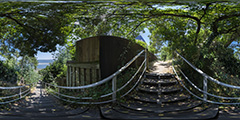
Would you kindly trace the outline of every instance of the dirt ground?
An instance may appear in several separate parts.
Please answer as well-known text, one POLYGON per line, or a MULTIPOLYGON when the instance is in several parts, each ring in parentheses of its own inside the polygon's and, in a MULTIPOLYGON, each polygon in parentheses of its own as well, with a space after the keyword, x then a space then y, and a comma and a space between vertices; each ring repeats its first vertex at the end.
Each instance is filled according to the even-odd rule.
POLYGON ((154 62, 149 64, 149 71, 153 73, 173 73, 172 67, 171 64, 172 66, 172 61, 170 60, 166 61, 154 61, 154 62))

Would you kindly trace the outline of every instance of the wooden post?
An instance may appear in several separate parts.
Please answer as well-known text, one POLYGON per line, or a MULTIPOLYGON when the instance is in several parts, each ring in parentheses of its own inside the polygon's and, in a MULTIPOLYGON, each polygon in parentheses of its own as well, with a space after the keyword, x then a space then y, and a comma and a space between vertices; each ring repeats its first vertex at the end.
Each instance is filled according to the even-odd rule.
POLYGON ((92 70, 92 83, 98 82, 97 81, 97 70, 98 69, 94 68, 92 70))
MULTIPOLYGON (((58 93, 60 94, 60 88, 58 86, 58 93)), ((61 96, 59 95, 58 95, 59 98, 61 96)))
POLYGON ((79 67, 77 67, 76 70, 76 86, 79 86, 79 67))
POLYGON ((86 69, 86 84, 90 84, 90 68, 86 68, 85 71, 86 69))
POLYGON ((81 86, 85 85, 85 81, 84 77, 85 73, 84 75, 84 69, 82 67, 80 70, 80 74, 81 86))
POLYGON ((70 67, 67 63, 67 74, 66 85, 69 86, 68 81, 69 83, 69 67, 70 67))
MULTIPOLYGON (((81 82, 81 86, 85 85, 85 78, 84 75, 85 77, 84 70, 82 67, 80 70, 80 76, 81 82)), ((84 89, 81 89, 81 92, 84 92, 84 89)))
POLYGON ((69 82, 69 86, 71 86, 72 76, 72 65, 70 68, 70 75, 69 79, 70 77, 69 82))
POLYGON ((22 96, 21 93, 22 95, 21 89, 20 87, 19 90, 20 100, 22 97, 22 96))
POLYGON ((207 94, 205 93, 207 93, 207 83, 208 85, 207 77, 208 76, 204 75, 203 84, 203 90, 205 92, 203 95, 203 99, 206 100, 207 100, 207 94))
POLYGON ((116 98, 116 94, 117 84, 117 76, 115 76, 114 78, 113 76, 112 83, 112 90, 113 92, 112 97, 112 101, 113 99, 115 103, 116 98))
POLYGON ((74 66, 73 69, 72 73, 73 73, 72 86, 75 86, 76 76, 76 70, 74 66))

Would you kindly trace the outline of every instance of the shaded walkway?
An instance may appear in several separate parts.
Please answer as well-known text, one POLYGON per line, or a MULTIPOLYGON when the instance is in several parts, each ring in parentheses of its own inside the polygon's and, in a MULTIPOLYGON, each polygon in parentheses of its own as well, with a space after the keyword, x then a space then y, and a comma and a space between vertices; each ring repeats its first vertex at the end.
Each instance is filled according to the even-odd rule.
POLYGON ((0 119, 31 119, 43 119, 50 118, 48 119, 57 118, 89 118, 93 117, 96 118, 100 118, 99 110, 95 108, 95 111, 87 107, 79 107, 76 109, 71 108, 63 105, 59 103, 59 101, 52 96, 47 94, 46 93, 44 89, 42 87, 40 83, 38 83, 34 92, 27 98, 22 100, 17 103, 13 104, 13 105, 10 111, 5 110, 0 112, 0 119))

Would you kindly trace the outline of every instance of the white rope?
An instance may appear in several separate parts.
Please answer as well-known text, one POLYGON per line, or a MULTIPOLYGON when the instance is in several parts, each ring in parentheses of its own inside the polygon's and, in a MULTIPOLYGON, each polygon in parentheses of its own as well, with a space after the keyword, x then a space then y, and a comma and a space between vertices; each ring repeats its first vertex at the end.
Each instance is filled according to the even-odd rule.
POLYGON ((189 65, 195 70, 202 75, 208 77, 206 78, 210 78, 208 79, 220 85, 227 87, 236 89, 240 89, 240 86, 236 86, 227 84, 219 81, 213 78, 205 73, 201 70, 197 68, 193 65, 187 60, 177 52, 175 51, 177 54, 178 55, 187 63, 189 64, 187 65, 189 65))
MULTIPOLYGON (((81 89, 93 87, 100 85, 104 83, 105 83, 113 78, 119 74, 134 62, 144 51, 143 49, 140 53, 139 53, 131 60, 124 66, 116 72, 108 77, 99 82, 94 83, 89 85, 74 87, 69 87, 53 85, 48 83, 42 82, 44 83, 51 86, 66 89, 81 89)), ((75 99, 82 99, 80 100, 87 99, 93 99, 93 97, 79 97, 71 96, 63 94, 60 93, 53 90, 51 94, 51 91, 50 94, 59 99, 67 102, 81 104, 100 104, 112 102, 116 100, 116 98, 114 98, 110 100, 98 102, 81 102, 73 101, 62 98, 61 99, 58 95, 65 97, 75 99), (54 92, 55 94, 53 94, 54 92), (57 95, 55 95, 56 93, 57 95)), ((128 82, 123 85, 122 87, 115 91, 118 92, 127 86, 136 76, 139 72, 142 67, 143 67, 144 63, 147 64, 146 61, 147 63, 146 57, 138 69, 128 82)), ((134 89, 141 79, 143 75, 146 70, 146 65, 142 73, 137 81, 133 87, 123 95, 120 97, 123 97, 129 93, 134 89)), ((100 98, 106 97, 111 95, 114 93, 112 92, 105 95, 100 96, 100 98)))

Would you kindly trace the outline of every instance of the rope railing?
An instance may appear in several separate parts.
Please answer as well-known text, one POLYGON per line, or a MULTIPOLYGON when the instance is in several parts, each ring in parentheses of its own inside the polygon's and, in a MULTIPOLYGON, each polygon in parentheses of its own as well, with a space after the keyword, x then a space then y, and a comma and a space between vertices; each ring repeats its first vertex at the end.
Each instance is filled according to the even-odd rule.
POLYGON ((57 91, 53 90, 53 91, 48 93, 52 94, 55 97, 61 100, 72 103, 83 104, 101 104, 105 103, 114 102, 116 99, 117 101, 117 92, 118 92, 127 87, 139 73, 142 68, 144 68, 136 83, 124 94, 120 96, 120 98, 126 95, 132 91, 134 89, 141 79, 146 70, 147 66, 147 50, 145 49, 140 52, 127 63, 117 71, 111 75, 101 81, 86 85, 81 86, 77 86, 71 87, 54 85, 49 83, 43 82, 42 83, 49 87, 54 87, 58 89, 57 91), (60 87, 61 89, 76 90, 82 90, 99 86, 110 81, 111 79, 112 81, 112 92, 101 95, 98 97, 101 98, 108 97, 112 95, 111 100, 97 101, 91 102, 87 102, 68 100, 68 99, 80 100, 93 100, 93 98, 92 96, 84 97, 77 97, 60 93, 60 87), (134 74, 126 83, 119 88, 117 90, 117 76, 121 73, 127 68, 143 54, 145 51, 145 58, 141 64, 138 69, 134 74), (62 97, 69 98, 67 99, 65 99, 62 97), (145 67, 144 65, 145 63, 145 67))
MULTIPOLYGON (((179 71, 187 81, 187 82, 201 93, 203 94, 203 97, 200 97, 192 92, 192 91, 187 88, 179 76, 175 68, 176 65, 173 64, 173 70, 182 86, 191 94, 195 97, 203 101, 215 104, 233 105, 240 105, 240 103, 238 102, 220 102, 208 100, 208 97, 206 96, 209 96, 220 99, 233 100, 240 100, 240 97, 226 97, 213 94, 209 93, 208 90, 208 80, 209 80, 221 86, 222 86, 234 89, 240 89, 240 86, 230 85, 219 81, 213 78, 205 73, 201 70, 197 68, 193 65, 186 59, 177 52, 175 52, 177 55, 178 56, 185 62, 201 75, 203 76, 203 89, 201 89, 190 80, 189 79, 183 71, 178 67, 176 68, 179 68, 179 71)), ((174 59, 173 60, 174 62, 174 59)))
POLYGON ((31 90, 30 92, 31 87, 34 83, 33 84, 29 84, 21 86, 5 87, 0 87, 0 90, 10 90, 19 89, 17 93, 13 95, 8 95, 0 97, 1 103, 0 101, 0 106, 1 104, 5 104, 9 103, 14 102, 23 98, 30 94, 31 90), (26 90, 22 91, 24 89, 22 88, 27 88, 26 90), (12 99, 10 100, 5 100, 7 99, 12 99))

